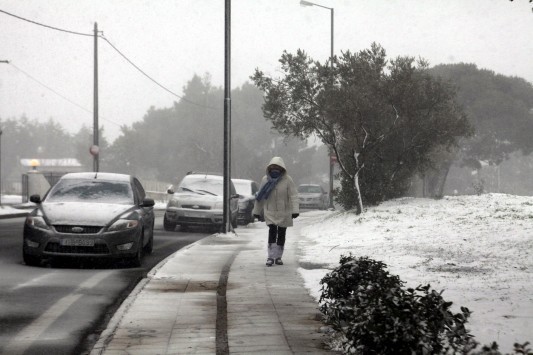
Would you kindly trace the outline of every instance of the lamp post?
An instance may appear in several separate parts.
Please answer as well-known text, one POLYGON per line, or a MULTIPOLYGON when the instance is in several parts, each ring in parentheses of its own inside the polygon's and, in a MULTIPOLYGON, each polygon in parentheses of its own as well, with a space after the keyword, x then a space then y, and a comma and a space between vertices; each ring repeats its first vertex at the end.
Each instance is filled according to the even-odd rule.
MULTIPOLYGON (((317 4, 309 1, 301 0, 300 3, 301 6, 315 6, 330 10, 331 20, 331 31, 330 33, 331 37, 330 60, 330 65, 333 70, 334 48, 334 8, 332 8, 317 4)), ((333 201, 333 175, 334 159, 332 150, 328 149, 329 173, 329 208, 334 208, 333 201)))
POLYGON ((0 128, 0 207, 2 204, 2 178, 1 173, 2 175, 1 166, 1 137, 3 132, 0 128))
MULTIPOLYGON (((2 188, 1 163, 1 137, 3 132, 2 131, 0 127, 0 207, 2 204, 2 199, 1 201, 2 195, 2 188)), ((8 64, 10 63, 9 60, 0 60, 0 63, 8 64)))

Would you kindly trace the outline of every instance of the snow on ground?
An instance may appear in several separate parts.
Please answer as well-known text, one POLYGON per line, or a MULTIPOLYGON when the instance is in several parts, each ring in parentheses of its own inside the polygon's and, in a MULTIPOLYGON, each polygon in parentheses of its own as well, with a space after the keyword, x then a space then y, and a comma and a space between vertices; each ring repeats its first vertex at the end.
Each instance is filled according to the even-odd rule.
POLYGON ((512 352, 514 342, 533 341, 533 197, 498 194, 487 194, 479 196, 446 197, 440 200, 411 198, 396 199, 371 208, 358 216, 350 212, 329 212, 311 211, 302 214, 302 219, 308 220, 301 230, 301 238, 298 243, 300 262, 302 266, 299 270, 311 295, 318 300, 320 293, 320 281, 325 274, 337 266, 341 255, 365 256, 387 263, 389 272, 399 276, 408 288, 428 283, 437 291, 444 290, 443 296, 445 300, 454 302, 454 312, 462 306, 469 308, 473 313, 467 325, 478 342, 485 345, 497 340, 502 352, 512 352))

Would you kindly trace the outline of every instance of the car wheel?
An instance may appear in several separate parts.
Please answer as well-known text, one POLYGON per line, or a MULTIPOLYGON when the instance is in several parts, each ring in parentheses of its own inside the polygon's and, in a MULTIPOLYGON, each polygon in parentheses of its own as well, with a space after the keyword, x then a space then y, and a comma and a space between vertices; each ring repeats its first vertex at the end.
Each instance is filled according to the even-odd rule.
POLYGON ((133 267, 140 267, 142 262, 143 253, 143 249, 142 242, 144 235, 144 230, 138 244, 137 250, 135 255, 128 260, 130 265, 133 267))
POLYGON ((26 265, 31 266, 39 266, 41 263, 41 258, 36 256, 30 255, 24 252, 23 253, 23 260, 26 265))
POLYGON ((245 223, 245 225, 246 225, 250 223, 254 223, 255 219, 255 218, 252 213, 251 210, 250 212, 245 223))
POLYGON ((174 231, 176 227, 176 223, 170 222, 167 218, 165 213, 163 221, 163 226, 165 231, 174 231))
POLYGON ((144 246, 144 253, 149 254, 151 254, 153 250, 153 233, 152 233, 148 242, 146 246, 144 246))

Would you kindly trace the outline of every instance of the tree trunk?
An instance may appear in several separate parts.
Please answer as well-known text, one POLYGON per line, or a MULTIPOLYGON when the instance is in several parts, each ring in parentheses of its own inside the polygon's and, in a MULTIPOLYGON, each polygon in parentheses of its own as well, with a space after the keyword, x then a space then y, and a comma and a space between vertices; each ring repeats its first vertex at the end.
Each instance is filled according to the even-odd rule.
POLYGON ((363 211, 363 206, 360 188, 359 183, 359 177, 357 172, 354 178, 354 188, 357 193, 357 199, 356 214, 358 215, 362 213, 363 211))
POLYGON ((453 162, 451 160, 447 160, 440 163, 437 168, 429 170, 424 174, 424 197, 438 198, 442 198, 444 193, 444 189, 446 182, 447 177, 453 162))

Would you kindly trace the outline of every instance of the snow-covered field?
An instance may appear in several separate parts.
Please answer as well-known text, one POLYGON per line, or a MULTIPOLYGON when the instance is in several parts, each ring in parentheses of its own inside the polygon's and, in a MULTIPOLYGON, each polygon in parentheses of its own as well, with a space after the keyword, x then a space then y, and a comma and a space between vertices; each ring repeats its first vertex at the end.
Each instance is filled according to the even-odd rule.
POLYGON ((436 291, 444 290, 443 296, 445 300, 454 302, 455 312, 462 306, 469 308, 473 313, 468 323, 471 332, 481 344, 489 344, 493 341, 497 341, 502 352, 512 352, 514 342, 533 341, 533 197, 498 194, 486 194, 479 196, 446 197, 440 200, 408 198, 393 200, 371 208, 359 216, 349 212, 333 212, 311 211, 301 215, 313 224, 301 228, 301 238, 298 243, 301 273, 311 294, 318 300, 321 278, 338 264, 340 255, 351 253, 356 256, 366 256, 383 262, 388 265, 388 271, 399 276, 410 287, 429 283, 436 291))

